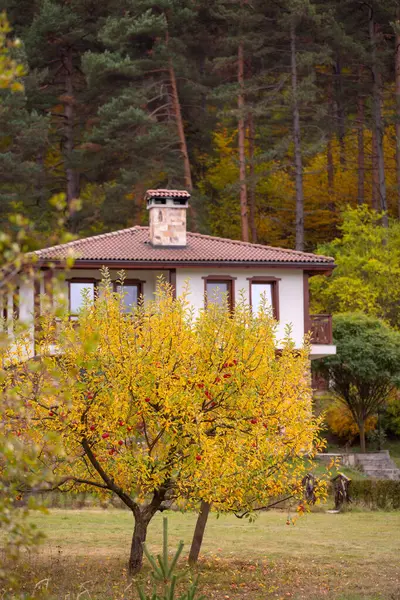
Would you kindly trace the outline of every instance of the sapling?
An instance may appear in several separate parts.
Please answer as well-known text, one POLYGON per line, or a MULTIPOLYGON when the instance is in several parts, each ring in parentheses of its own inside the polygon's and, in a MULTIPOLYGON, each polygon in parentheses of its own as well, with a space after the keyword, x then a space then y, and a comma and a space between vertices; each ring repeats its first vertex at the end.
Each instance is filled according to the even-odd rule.
POLYGON ((178 597, 176 587, 177 582, 184 575, 176 573, 177 563, 183 549, 184 544, 181 540, 174 555, 170 563, 168 556, 168 521, 165 517, 163 520, 163 550, 162 555, 158 554, 156 558, 149 552, 145 544, 143 544, 144 553, 152 568, 151 575, 153 582, 153 588, 151 594, 146 594, 142 586, 137 583, 137 588, 140 600, 204 600, 206 596, 196 596, 198 584, 198 577, 192 582, 187 590, 178 597))

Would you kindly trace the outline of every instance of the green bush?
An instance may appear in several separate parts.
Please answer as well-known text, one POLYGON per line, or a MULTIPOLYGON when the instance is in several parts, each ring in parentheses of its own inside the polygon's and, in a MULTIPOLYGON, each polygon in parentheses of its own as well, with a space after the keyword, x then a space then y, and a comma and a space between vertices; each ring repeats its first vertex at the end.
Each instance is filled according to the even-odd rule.
POLYGON ((353 504, 361 504, 369 508, 374 509, 396 510, 400 509, 400 481, 371 479, 363 480, 352 480, 350 487, 350 494, 353 504))

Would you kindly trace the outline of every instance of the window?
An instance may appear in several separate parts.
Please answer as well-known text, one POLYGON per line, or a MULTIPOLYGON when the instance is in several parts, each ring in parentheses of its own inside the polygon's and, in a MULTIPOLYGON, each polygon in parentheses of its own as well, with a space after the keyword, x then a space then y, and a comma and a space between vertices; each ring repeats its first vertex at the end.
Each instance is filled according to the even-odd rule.
POLYGON ((234 304, 234 282, 235 278, 228 276, 209 276, 203 278, 205 282, 205 286, 206 304, 214 303, 221 304, 227 299, 228 305, 232 311, 233 310, 234 304))
POLYGON ((131 312, 133 306, 137 305, 142 294, 142 284, 145 282, 133 280, 124 281, 123 285, 119 284, 114 284, 114 288, 116 292, 123 295, 123 312, 127 313, 131 312))
POLYGON ((91 279, 75 279, 69 281, 69 312, 72 317, 76 317, 83 306, 84 302, 84 297, 83 293, 88 294, 88 298, 92 301, 94 300, 95 280, 91 279))
POLYGON ((250 283, 250 302, 254 315, 258 312, 262 299, 265 298, 267 305, 272 306, 273 315, 276 320, 279 320, 279 304, 278 285, 279 279, 274 277, 253 277, 248 279, 250 283))

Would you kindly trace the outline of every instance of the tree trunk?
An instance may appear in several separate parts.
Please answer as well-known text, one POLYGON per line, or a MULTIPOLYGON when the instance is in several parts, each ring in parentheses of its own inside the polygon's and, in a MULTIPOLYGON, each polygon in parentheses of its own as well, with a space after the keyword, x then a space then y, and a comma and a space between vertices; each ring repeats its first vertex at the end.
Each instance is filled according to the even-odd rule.
MULTIPOLYGON (((395 66, 396 98, 396 171, 397 193, 397 210, 399 220, 400 218, 400 32, 396 29, 395 44, 395 66)), ((396 26, 400 28, 400 9, 398 9, 396 26)))
POLYGON ((361 453, 365 453, 366 451, 366 447, 365 428, 365 423, 364 421, 358 424, 359 428, 360 442, 360 449, 361 453))
POLYGON ((189 556, 189 564, 192 565, 196 564, 198 559, 204 535, 205 528, 207 523, 209 512, 212 505, 202 500, 199 514, 197 520, 190 551, 189 556))
POLYGON ((332 139, 330 134, 327 145, 327 165, 328 185, 328 189, 330 201, 330 207, 332 211, 334 208, 334 204, 332 201, 334 193, 334 167, 332 147, 332 139))
POLYGON ((255 174, 254 165, 254 143, 255 137, 254 120, 251 114, 248 119, 248 138, 249 160, 249 205, 250 227, 252 243, 257 243, 257 234, 255 214, 256 210, 255 203, 255 182, 254 178, 255 174))
POLYGON ((376 46, 375 23, 373 17, 373 12, 371 8, 369 19, 369 33, 371 49, 371 61, 373 80, 373 114, 374 128, 376 139, 377 165, 378 169, 378 188, 380 204, 380 209, 385 213, 382 219, 382 223, 386 228, 388 225, 386 187, 383 143, 384 133, 381 105, 381 93, 380 74, 377 61, 376 46))
POLYGON ((364 137, 364 100, 360 93, 358 96, 357 105, 357 134, 358 156, 358 205, 362 205, 364 203, 365 187, 365 160, 364 137))
POLYGON ((245 107, 244 90, 244 51, 243 42, 239 42, 238 51, 238 82, 239 86, 238 99, 238 140, 239 162, 240 207, 241 221, 241 229, 242 241, 249 242, 249 237, 248 206, 246 175, 246 150, 245 137, 246 133, 245 129, 245 116, 244 112, 245 107))
POLYGON ((376 134, 374 128, 372 130, 372 141, 371 139, 372 146, 371 150, 372 154, 371 158, 372 170, 372 206, 374 210, 379 210, 379 175, 378 170, 377 151, 376 134))
POLYGON ((141 571, 143 561, 143 545, 146 540, 148 524, 149 524, 149 520, 145 519, 142 515, 134 515, 135 522, 133 535, 132 538, 130 556, 128 566, 129 574, 134 575, 141 571))
POLYGON ((335 96, 337 111, 336 109, 337 121, 337 126, 339 145, 339 157, 340 163, 343 167, 346 161, 345 152, 345 116, 343 102, 342 69, 340 59, 338 56, 334 66, 335 82, 335 96))
POLYGON ((180 102, 177 85, 175 70, 173 64, 171 57, 169 60, 169 74, 171 86, 173 110, 176 122, 181 154, 182 155, 184 170, 184 184, 187 191, 191 192, 193 188, 191 172, 191 168, 183 122, 180 102))
POLYGON ((76 172, 70 163, 74 147, 74 101, 73 78, 73 69, 72 48, 68 48, 66 52, 64 65, 65 73, 65 95, 64 99, 65 135, 65 142, 64 146, 65 152, 65 156, 67 187, 67 205, 70 210, 70 215, 73 215, 72 201, 78 198, 79 194, 78 185, 78 178, 76 172))
POLYGON ((294 142, 295 164, 296 196, 296 250, 304 251, 304 203, 303 180, 303 172, 301 146, 301 142, 300 119, 298 101, 297 76, 296 45, 296 33, 294 20, 292 20, 290 32, 291 48, 291 74, 293 113, 293 134, 294 142))

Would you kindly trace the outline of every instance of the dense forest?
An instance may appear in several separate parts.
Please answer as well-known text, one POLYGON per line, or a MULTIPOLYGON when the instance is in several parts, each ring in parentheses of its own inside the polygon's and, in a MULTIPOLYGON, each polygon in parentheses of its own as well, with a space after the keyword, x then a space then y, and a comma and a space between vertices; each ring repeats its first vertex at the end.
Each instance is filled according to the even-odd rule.
POLYGON ((84 236, 147 222, 143 193, 149 187, 177 187, 192 190, 191 229, 215 235, 310 250, 336 237, 345 206, 365 205, 383 212, 382 224, 400 215, 400 152, 396 140, 400 138, 400 8, 398 0, 101 0, 2 0, 13 32, 22 42, 14 52, 25 67, 23 95, 3 90, 0 106, 0 216, 2 229, 7 228, 10 213, 20 212, 37 224, 36 244, 44 245, 57 225, 50 198, 58 193, 65 193, 69 211, 68 228, 75 235, 84 236))

